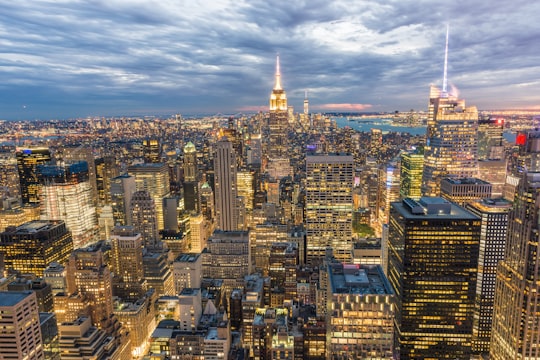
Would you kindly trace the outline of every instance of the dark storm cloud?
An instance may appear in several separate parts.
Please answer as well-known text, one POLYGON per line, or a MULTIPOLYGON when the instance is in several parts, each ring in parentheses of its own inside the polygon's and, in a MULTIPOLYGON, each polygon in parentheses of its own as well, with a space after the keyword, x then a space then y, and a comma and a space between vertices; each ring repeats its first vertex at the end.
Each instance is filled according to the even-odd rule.
POLYGON ((163 113, 234 113, 241 109, 259 109, 267 105, 274 78, 276 52, 280 53, 283 84, 291 104, 300 108, 305 89, 309 90, 310 104, 322 110, 342 104, 342 109, 400 110, 425 108, 430 84, 441 85, 446 23, 450 24, 449 80, 459 88, 463 97, 480 108, 529 107, 538 105, 537 95, 540 85, 538 60, 540 51, 536 44, 540 31, 534 15, 540 13, 540 3, 528 1, 497 2, 497 6, 482 1, 443 3, 432 1, 244 1, 161 1, 135 0, 79 1, 75 0, 11 2, 0 0, 0 118, 34 118, 132 114, 146 112, 163 113))

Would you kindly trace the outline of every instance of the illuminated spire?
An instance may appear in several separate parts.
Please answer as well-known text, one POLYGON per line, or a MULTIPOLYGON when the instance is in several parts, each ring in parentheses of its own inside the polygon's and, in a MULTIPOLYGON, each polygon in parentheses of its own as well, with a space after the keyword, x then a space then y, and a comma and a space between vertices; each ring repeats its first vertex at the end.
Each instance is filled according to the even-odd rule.
POLYGON ((447 72, 448 56, 448 52, 449 32, 449 24, 447 24, 446 41, 445 52, 443 76, 442 96, 446 97, 448 95, 447 90, 447 72))
POLYGON ((281 78, 280 70, 279 53, 277 54, 276 65, 275 84, 274 90, 282 90, 280 76, 281 78))
POLYGON ((308 90, 305 90, 304 107, 304 114, 307 116, 309 113, 309 105, 308 94, 308 90))

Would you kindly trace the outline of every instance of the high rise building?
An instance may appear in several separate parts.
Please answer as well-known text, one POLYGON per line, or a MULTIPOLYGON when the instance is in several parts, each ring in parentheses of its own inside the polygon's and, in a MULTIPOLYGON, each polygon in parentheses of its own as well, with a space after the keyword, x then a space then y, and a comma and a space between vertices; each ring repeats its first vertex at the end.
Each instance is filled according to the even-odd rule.
POLYGON ((370 134, 371 137, 370 142, 370 153, 371 155, 376 157, 379 153, 380 152, 383 145, 383 140, 382 129, 372 128, 370 134))
POLYGON ((478 125, 478 112, 476 107, 465 107, 465 101, 447 91, 448 32, 447 34, 445 62, 443 84, 442 91, 432 85, 430 92, 430 97, 429 101, 424 165, 422 183, 422 195, 427 196, 440 196, 440 181, 446 177, 453 176, 462 178, 477 176, 478 168, 478 141, 477 137, 478 125))
POLYGON ((269 128, 269 135, 267 151, 268 158, 287 158, 287 136, 288 123, 287 100, 286 94, 281 84, 281 77, 279 55, 277 55, 276 62, 275 84, 270 96, 269 111, 269 118, 268 122, 269 128))
POLYGON ((114 221, 115 225, 119 225, 123 226, 127 225, 131 225, 130 206, 132 197, 136 190, 135 178, 127 173, 111 179, 110 195, 114 221))
POLYGON ((38 165, 47 163, 51 161, 51 154, 49 148, 35 148, 33 149, 21 149, 16 152, 17 164, 18 169, 22 200, 23 204, 39 204, 40 200, 40 184, 38 178, 36 169, 38 165))
POLYGON ((337 263, 329 263, 327 272, 329 280, 327 311, 328 316, 327 331, 327 359, 394 359, 393 355, 394 345, 395 295, 387 279, 379 265, 357 265, 337 263))
POLYGON ((195 214, 190 216, 190 224, 189 247, 190 252, 198 253, 202 252, 206 245, 207 234, 206 226, 206 222, 202 214, 195 214))
POLYGON ((492 196, 494 198, 503 196, 507 175, 507 161, 504 157, 503 159, 495 159, 481 160, 477 163, 479 164, 478 179, 488 182, 492 185, 492 196))
POLYGON ((478 171, 477 152, 477 141, 478 113, 476 107, 465 107, 465 102, 452 95, 443 93, 432 87, 430 96, 429 113, 422 185, 423 195, 428 196, 440 196, 440 183, 443 178, 451 176, 462 178, 467 177, 475 177, 478 171))
POLYGON ((0 148, 0 188, 3 188, 10 196, 19 198, 21 194, 17 162, 16 153, 16 147, 11 145, 2 145, 0 148))
POLYGON ((183 165, 184 171, 184 207, 187 212, 200 212, 200 191, 198 178, 197 155, 196 148, 192 142, 188 142, 184 148, 184 161, 183 165))
POLYGON ((489 351, 496 277, 497 267, 498 262, 504 259, 504 254, 507 234, 508 222, 508 214, 512 207, 512 203, 502 198, 496 199, 489 198, 472 201, 467 205, 467 209, 474 214, 481 218, 480 254, 479 252, 477 283, 476 288, 476 298, 474 312, 472 347, 473 353, 481 355, 487 355, 489 351))
POLYGON ((420 199, 421 195, 422 176, 424 161, 424 151, 422 147, 414 150, 401 153, 400 180, 400 197, 403 198, 409 197, 416 200, 420 199))
POLYGON ((175 294, 174 289, 174 280, 172 270, 171 270, 168 250, 164 251, 159 251, 145 252, 143 258, 144 279, 145 281, 146 289, 153 289, 157 297, 166 296, 171 296, 175 294))
POLYGON ((478 159, 481 160, 495 159, 499 160, 504 158, 504 147, 502 143, 504 127, 504 119, 486 118, 488 119, 479 119, 478 132, 478 159))
MULTIPOLYGON (((105 261, 105 242, 102 241, 84 248, 75 250, 71 255, 67 264, 65 273, 67 274, 67 293, 70 294, 78 293, 83 295, 89 307, 91 320, 92 324, 99 328, 103 328, 105 323, 113 313, 112 282, 112 276, 110 270, 105 261)), ((58 311, 64 311, 67 309, 55 309, 58 311)))
POLYGON ((160 163, 161 157, 160 159, 161 153, 161 147, 160 140, 156 138, 151 138, 147 139, 144 139, 142 143, 143 153, 145 163, 160 163))
POLYGON ((167 164, 161 163, 147 163, 130 166, 127 172, 135 177, 136 190, 144 190, 148 191, 155 203, 158 223, 158 229, 164 229, 164 222, 162 200, 170 194, 169 171, 167 164))
POLYGON ((350 262, 352 249, 352 210, 353 204, 352 199, 353 177, 353 156, 349 154, 307 154, 306 159, 306 233, 307 237, 306 260, 310 264, 322 263, 327 247, 331 247, 336 258, 342 261, 350 262))
POLYGON ((170 232, 178 232, 179 228, 179 208, 180 198, 177 196, 172 196, 163 199, 164 221, 164 229, 170 232))
POLYGON ((235 153, 231 142, 222 137, 216 144, 216 148, 214 156, 215 186, 215 207, 217 222, 217 228, 224 231, 236 231, 238 227, 236 198, 237 196, 237 170, 235 153))
POLYGON ((139 299, 131 301, 119 301, 115 303, 114 313, 117 318, 129 335, 130 342, 131 356, 136 359, 142 357, 146 352, 148 348, 148 341, 153 330, 156 326, 155 308, 154 306, 156 297, 153 289, 150 290, 144 294, 139 299))
POLYGON ((271 296, 270 306, 282 306, 284 301, 291 301, 296 298, 296 289, 297 285, 296 278, 296 270, 298 263, 298 252, 294 243, 286 242, 274 242, 270 249, 268 275, 270 276, 271 296))
POLYGON ((390 217, 388 241, 388 278, 397 297, 395 328, 400 359, 469 359, 471 355, 471 344, 481 225, 480 219, 475 215, 456 205, 438 197, 423 197, 418 201, 408 198, 400 202, 392 203, 390 217))
POLYGON ((98 195, 96 166, 95 159, 93 153, 92 148, 82 145, 74 147, 63 147, 54 157, 60 157, 66 163, 73 163, 83 161, 87 163, 88 169, 88 174, 89 182, 91 186, 92 190, 92 200, 94 205, 98 205, 98 195))
POLYGON ((391 203, 399 200, 400 194, 400 163, 394 160, 393 160, 388 163, 380 166, 378 170, 378 182, 377 205, 376 209, 378 214, 377 217, 381 224, 388 223, 388 219, 390 210, 390 205, 391 203))
POLYGON ((40 321, 36 296, 33 291, 18 292, 12 291, 0 292, 0 325, 0 327, 4 330, 0 332, 0 357, 3 359, 17 359, 40 360, 45 359, 40 326, 40 321))
POLYGON ((45 269, 43 278, 45 282, 51 285, 51 289, 53 296, 59 293, 67 292, 67 281, 66 277, 67 275, 65 267, 61 264, 53 262, 45 269))
POLYGON ((112 204, 111 195, 111 183, 112 179, 120 175, 118 168, 116 165, 116 160, 114 156, 104 156, 106 157, 99 158, 95 160, 96 174, 96 180, 98 195, 98 204, 102 206, 108 204, 112 204))
POLYGON ((173 261, 173 271, 175 294, 179 294, 184 288, 201 288, 202 270, 202 258, 200 253, 182 253, 173 261))
POLYGON ((50 263, 54 262, 61 263, 65 263, 73 250, 73 243, 71 234, 67 229, 64 221, 59 220, 51 221, 35 220, 16 227, 8 227, 5 232, 0 233, 0 253, 3 258, 4 266, 6 270, 11 269, 24 273, 32 273, 39 277, 43 276, 44 271, 50 263))
POLYGON ((249 165, 260 166, 262 161, 262 143, 261 134, 259 133, 257 134, 251 134, 249 142, 249 147, 247 151, 247 164, 249 165))
POLYGON ((248 169, 242 169, 237 171, 237 197, 243 197, 246 210, 253 210, 253 206, 254 196, 256 188, 256 178, 257 174, 255 171, 248 169))
POLYGON ((215 215, 214 211, 215 207, 214 206, 215 202, 214 193, 211 187, 206 181, 201 187, 201 207, 200 211, 204 216, 206 220, 213 224, 215 215))
POLYGON ((58 328, 60 333, 59 344, 60 353, 62 354, 61 359, 71 360, 80 359, 114 359, 125 360, 130 358, 129 347, 129 340, 124 338, 120 335, 114 336, 92 325, 90 318, 82 316, 71 322, 61 323, 58 328))
POLYGON ((222 231, 216 230, 208 240, 207 248, 202 252, 202 264, 203 278, 224 279, 224 286, 229 293, 235 288, 242 288, 245 276, 251 273, 251 259, 249 239, 249 232, 241 231, 222 231))
POLYGON ((490 349, 490 359, 496 360, 511 359, 531 359, 540 358, 540 258, 539 247, 540 221, 539 212, 540 206, 538 202, 540 194, 540 132, 536 131, 526 135, 521 139, 520 154, 526 161, 521 171, 519 184, 513 202, 515 207, 509 212, 508 231, 504 260, 500 261, 497 269, 490 349))
POLYGON ((39 180, 42 185, 41 209, 41 218, 45 220, 64 220, 72 235, 74 248, 80 248, 97 241, 98 229, 96 210, 92 196, 92 187, 89 180, 88 164, 84 161, 80 161, 72 164, 58 165, 37 165, 37 171, 39 180))
POLYGON ((469 202, 479 199, 490 198, 492 195, 492 185, 485 181, 475 178, 445 178, 441 180, 440 187, 441 197, 457 204, 461 206, 465 206, 469 202))
POLYGON ((287 226, 283 224, 275 224, 267 222, 263 224, 257 224, 253 230, 250 233, 252 237, 251 246, 251 253, 253 257, 256 270, 266 276, 269 272, 269 266, 270 250, 274 242, 278 242, 280 243, 287 242, 288 235, 287 226))
POLYGON ((184 151, 183 167, 184 171, 184 182, 194 182, 198 180, 197 156, 197 151, 195 146, 192 142, 188 142, 184 147, 183 151, 184 151))
POLYGON ((309 105, 308 92, 306 89, 305 93, 304 102, 304 115, 305 119, 308 119, 309 117, 309 105))
POLYGON ((113 294, 120 297, 124 300, 135 301, 144 295, 145 289, 143 261, 143 240, 141 234, 136 232, 132 226, 116 226, 111 237, 112 248, 111 257, 112 269, 114 273, 113 284, 113 294))
POLYGON ((39 220, 40 216, 40 209, 39 205, 29 205, 22 207, 16 206, 0 210, 0 232, 4 232, 7 227, 12 226, 18 226, 30 221, 39 220))
POLYGON ((131 223, 135 230, 137 232, 141 234, 143 242, 143 246, 150 249, 156 249, 160 240, 158 230, 156 213, 156 209, 154 201, 148 192, 143 190, 144 191, 136 191, 131 198, 131 223))

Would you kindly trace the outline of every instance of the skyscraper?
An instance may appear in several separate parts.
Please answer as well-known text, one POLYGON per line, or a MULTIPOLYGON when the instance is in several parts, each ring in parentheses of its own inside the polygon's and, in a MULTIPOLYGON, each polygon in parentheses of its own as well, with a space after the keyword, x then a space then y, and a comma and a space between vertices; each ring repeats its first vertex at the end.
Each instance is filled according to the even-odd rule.
POLYGON ((94 205, 97 205, 98 197, 98 193, 96 171, 96 165, 95 160, 92 149, 93 148, 81 145, 80 145, 73 147, 65 147, 61 149, 60 154, 55 154, 56 157, 61 156, 62 160, 66 163, 73 163, 77 162, 82 161, 86 162, 88 167, 88 174, 89 182, 91 186, 92 190, 92 200, 94 205))
POLYGON ((469 202, 473 201, 477 199, 490 198, 492 195, 492 185, 485 181, 475 178, 443 178, 440 183, 440 192, 441 197, 457 204, 461 206, 465 206, 469 202))
POLYGON ((16 227, 8 227, 5 232, 0 233, 0 254, 3 254, 4 265, 6 269, 13 269, 25 273, 32 273, 39 277, 43 276, 44 271, 50 263, 54 262, 61 263, 65 263, 73 250, 73 243, 71 234, 66 227, 65 222, 60 220, 51 221, 35 220, 16 227))
POLYGON ((237 171, 235 154, 232 143, 225 138, 221 138, 216 144, 216 148, 214 156, 215 188, 215 207, 217 222, 217 228, 224 231, 236 231, 238 227, 236 198, 237 196, 237 171))
POLYGON ((0 328, 4 329, 0 333, 0 356, 4 359, 17 359, 40 360, 45 359, 44 355, 37 301, 35 293, 31 291, 18 292, 12 291, 0 292, 0 312, 3 316, 0 317, 0 328))
POLYGON ((96 179, 98 195, 98 204, 102 206, 107 204, 111 204, 111 183, 113 178, 119 176, 119 171, 116 165, 116 160, 114 156, 104 156, 106 157, 99 158, 95 160, 96 174, 96 179))
POLYGON ((304 109, 304 115, 306 121, 309 117, 309 105, 308 92, 306 89, 305 93, 304 102, 304 106, 303 111, 304 109))
POLYGON ((288 116, 287 107, 287 99, 285 91, 282 87, 281 82, 281 77, 279 55, 277 55, 276 62, 275 84, 270 97, 269 110, 269 118, 268 123, 270 132, 268 142, 267 154, 269 158, 281 158, 286 157, 287 143, 288 116))
POLYGON ((381 224, 388 223, 388 219, 390 210, 390 205, 391 203, 399 200, 400 194, 400 163, 394 159, 388 163, 380 166, 378 170, 378 181, 377 204, 376 209, 378 213, 377 217, 381 224))
POLYGON ((457 96, 447 91, 448 32, 447 35, 443 85, 442 91, 432 85, 430 92, 430 97, 428 107, 428 113, 426 142, 422 183, 422 195, 427 196, 440 196, 440 180, 445 177, 454 176, 462 178, 467 177, 475 177, 478 171, 477 146, 478 114, 476 107, 465 107, 465 101, 457 98, 457 96))
POLYGON ((136 232, 132 226, 116 226, 111 237, 112 249, 111 257, 112 269, 114 273, 113 284, 113 294, 125 300, 135 301, 142 297, 145 291, 143 260, 143 242, 141 234, 136 232))
POLYGON ((395 313, 395 295, 387 279, 379 265, 359 265, 336 263, 330 263, 327 267, 327 275, 329 284, 327 310, 328 315, 327 332, 327 359, 394 359, 393 354, 394 336, 393 329, 395 313))
POLYGON ((51 154, 49 148, 35 148, 33 149, 22 149, 17 151, 16 155, 21 191, 21 195, 23 204, 39 204, 40 186, 36 170, 37 165, 48 163, 51 159, 51 154))
POLYGON ((164 229, 163 207, 162 204, 163 198, 169 196, 170 192, 170 183, 169 170, 167 164, 161 163, 147 163, 130 166, 127 172, 135 177, 136 188, 138 191, 143 190, 148 191, 155 202, 157 219, 158 221, 158 229, 164 229))
POLYGON ((183 165, 184 171, 184 209, 189 212, 200 212, 200 191, 198 179, 197 158, 196 148, 192 142, 188 142, 184 148, 184 161, 183 165))
POLYGON ((504 158, 504 146, 502 145, 504 126, 504 119, 488 118, 486 119, 480 119, 478 127, 478 160, 496 159, 500 159, 504 158))
POLYGON ((197 154, 195 145, 191 142, 188 142, 184 147, 184 158, 183 162, 184 174, 184 178, 185 182, 192 182, 197 181, 198 177, 197 162, 197 154))
POLYGON ((72 233, 73 242, 74 248, 80 248, 97 241, 98 229, 96 211, 92 194, 92 187, 89 180, 88 164, 84 160, 67 165, 37 165, 37 171, 39 180, 42 185, 41 214, 42 219, 47 220, 64 220, 68 228, 72 233))
POLYGON ((244 280, 244 276, 251 274, 251 256, 249 240, 249 232, 245 231, 224 231, 216 230, 208 240, 207 247, 202 254, 202 265, 203 277, 215 279, 223 279, 225 287, 229 296, 232 289, 243 287, 244 280))
POLYGON ((321 263, 324 258, 327 247, 332 247, 335 257, 341 261, 350 262, 352 249, 352 211, 353 203, 352 199, 353 177, 353 156, 349 154, 307 154, 306 159, 306 231, 307 237, 306 262, 314 264, 321 263))
POLYGON ((416 200, 420 199, 421 195, 422 176, 424 161, 424 153, 423 148, 405 152, 401 153, 400 179, 400 197, 403 198, 409 197, 416 200))
POLYGON ((475 215, 458 206, 438 197, 423 197, 418 201, 408 198, 400 202, 392 203, 390 217, 388 241, 388 278, 397 297, 396 319, 395 328, 401 360, 416 359, 469 359, 471 354, 471 343, 480 235, 480 219, 475 215))
POLYGON ((117 225, 131 225, 130 206, 132 197, 136 190, 135 178, 127 173, 111 179, 110 196, 113 213, 114 223, 117 225))
POLYGON ((161 159, 160 160, 161 150, 161 145, 159 139, 155 138, 147 138, 149 139, 144 139, 142 143, 144 160, 147 163, 159 163, 161 159))
POLYGON ((540 195, 540 132, 536 131, 528 134, 523 138, 520 153, 526 161, 521 171, 521 178, 514 199, 514 207, 509 214, 507 239, 504 259, 498 263, 493 311, 493 319, 490 348, 490 359, 496 360, 517 359, 533 359, 540 358, 540 257, 539 249, 540 223, 539 211, 540 207, 538 200, 540 195))
POLYGON ((147 191, 137 191, 132 196, 130 205, 131 211, 131 223, 135 230, 141 234, 143 241, 143 245, 147 248, 156 249, 159 241, 159 236, 157 224, 156 209, 154 201, 147 191))
POLYGON ((112 276, 109 268, 105 262, 105 242, 99 242, 95 244, 84 248, 75 250, 70 257, 66 269, 68 294, 79 293, 83 295, 90 309, 91 320, 94 326, 99 328, 103 328, 103 323, 108 320, 113 313, 112 282, 112 276))
POLYGON ((501 198, 497 199, 483 199, 469 202, 467 209, 481 218, 481 224, 480 251, 478 263, 478 269, 473 327, 472 348, 474 354, 489 354, 489 349, 492 323, 493 305, 497 267, 498 262, 504 259, 504 254, 507 234, 508 222, 508 214, 512 207, 512 203, 507 200, 501 198))

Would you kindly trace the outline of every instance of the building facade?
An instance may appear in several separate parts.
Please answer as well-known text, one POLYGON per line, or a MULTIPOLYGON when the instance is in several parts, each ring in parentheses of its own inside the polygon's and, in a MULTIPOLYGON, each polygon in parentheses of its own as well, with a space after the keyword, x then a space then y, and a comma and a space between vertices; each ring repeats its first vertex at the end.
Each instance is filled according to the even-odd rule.
POLYGON ((39 204, 40 200, 40 184, 38 178, 36 169, 38 165, 47 163, 51 161, 51 154, 49 148, 35 148, 31 149, 21 149, 16 152, 17 163, 17 167, 19 175, 21 194, 23 204, 39 204))
POLYGON ((81 161, 70 164, 52 165, 37 165, 37 171, 39 180, 42 185, 41 208, 41 218, 44 220, 63 220, 68 228, 72 233, 74 248, 80 248, 97 241, 98 233, 97 217, 93 192, 93 188, 90 182, 88 166, 87 161, 81 161))
POLYGON ((461 178, 477 176, 478 168, 477 140, 478 122, 478 112, 476 107, 465 107, 465 101, 432 86, 430 94, 424 163, 422 183, 422 196, 440 196, 440 183, 443 178, 453 176, 461 178))
POLYGON ((2 292, 0 294, 0 328, 4 330, 0 332, 0 357, 3 359, 15 359, 44 360, 45 358, 40 325, 40 321, 36 296, 32 291, 19 292, 13 291, 2 292))
POLYGON ((327 247, 333 248, 334 255, 337 259, 350 262, 352 247, 352 211, 353 203, 352 199, 353 177, 353 156, 349 154, 307 154, 306 159, 306 204, 305 211, 306 217, 305 222, 307 238, 306 259, 307 263, 322 263, 327 247))
POLYGON ((476 290, 476 297, 474 313, 472 347, 473 353, 478 354, 488 354, 489 350, 492 322, 493 306, 497 268, 498 262, 504 259, 505 246, 507 237, 508 219, 508 214, 512 207, 512 203, 507 200, 501 198, 497 199, 482 199, 471 202, 467 205, 467 209, 481 218, 481 226, 480 249, 478 264, 478 270, 476 290))
POLYGON ((397 349, 401 360, 416 359, 469 359, 471 355, 471 345, 481 225, 480 218, 458 206, 438 197, 423 197, 418 201, 408 198, 392 204, 389 227, 388 244, 388 278, 397 297, 396 318, 395 325, 397 349))
POLYGON ((238 228, 237 209, 237 169, 236 156, 233 148, 233 144, 225 138, 221 138, 216 144, 216 150, 214 156, 215 188, 215 208, 217 223, 217 228, 224 231, 236 231, 238 228))
POLYGON ((540 228, 539 224, 540 174, 540 132, 532 132, 527 134, 520 149, 520 154, 527 158, 514 199, 514 208, 509 212, 508 229, 508 236, 506 244, 504 260, 500 261, 497 269, 490 350, 490 359, 496 360, 511 359, 531 359, 540 358, 540 264, 539 241, 540 228))
POLYGON ((52 221, 35 220, 16 227, 7 228, 5 232, 0 233, 0 253, 3 257, 5 270, 12 269, 24 273, 30 273, 42 278, 45 270, 50 263, 54 262, 61 263, 65 263, 73 250, 73 243, 71 234, 66 227, 65 222, 60 220, 52 221))

